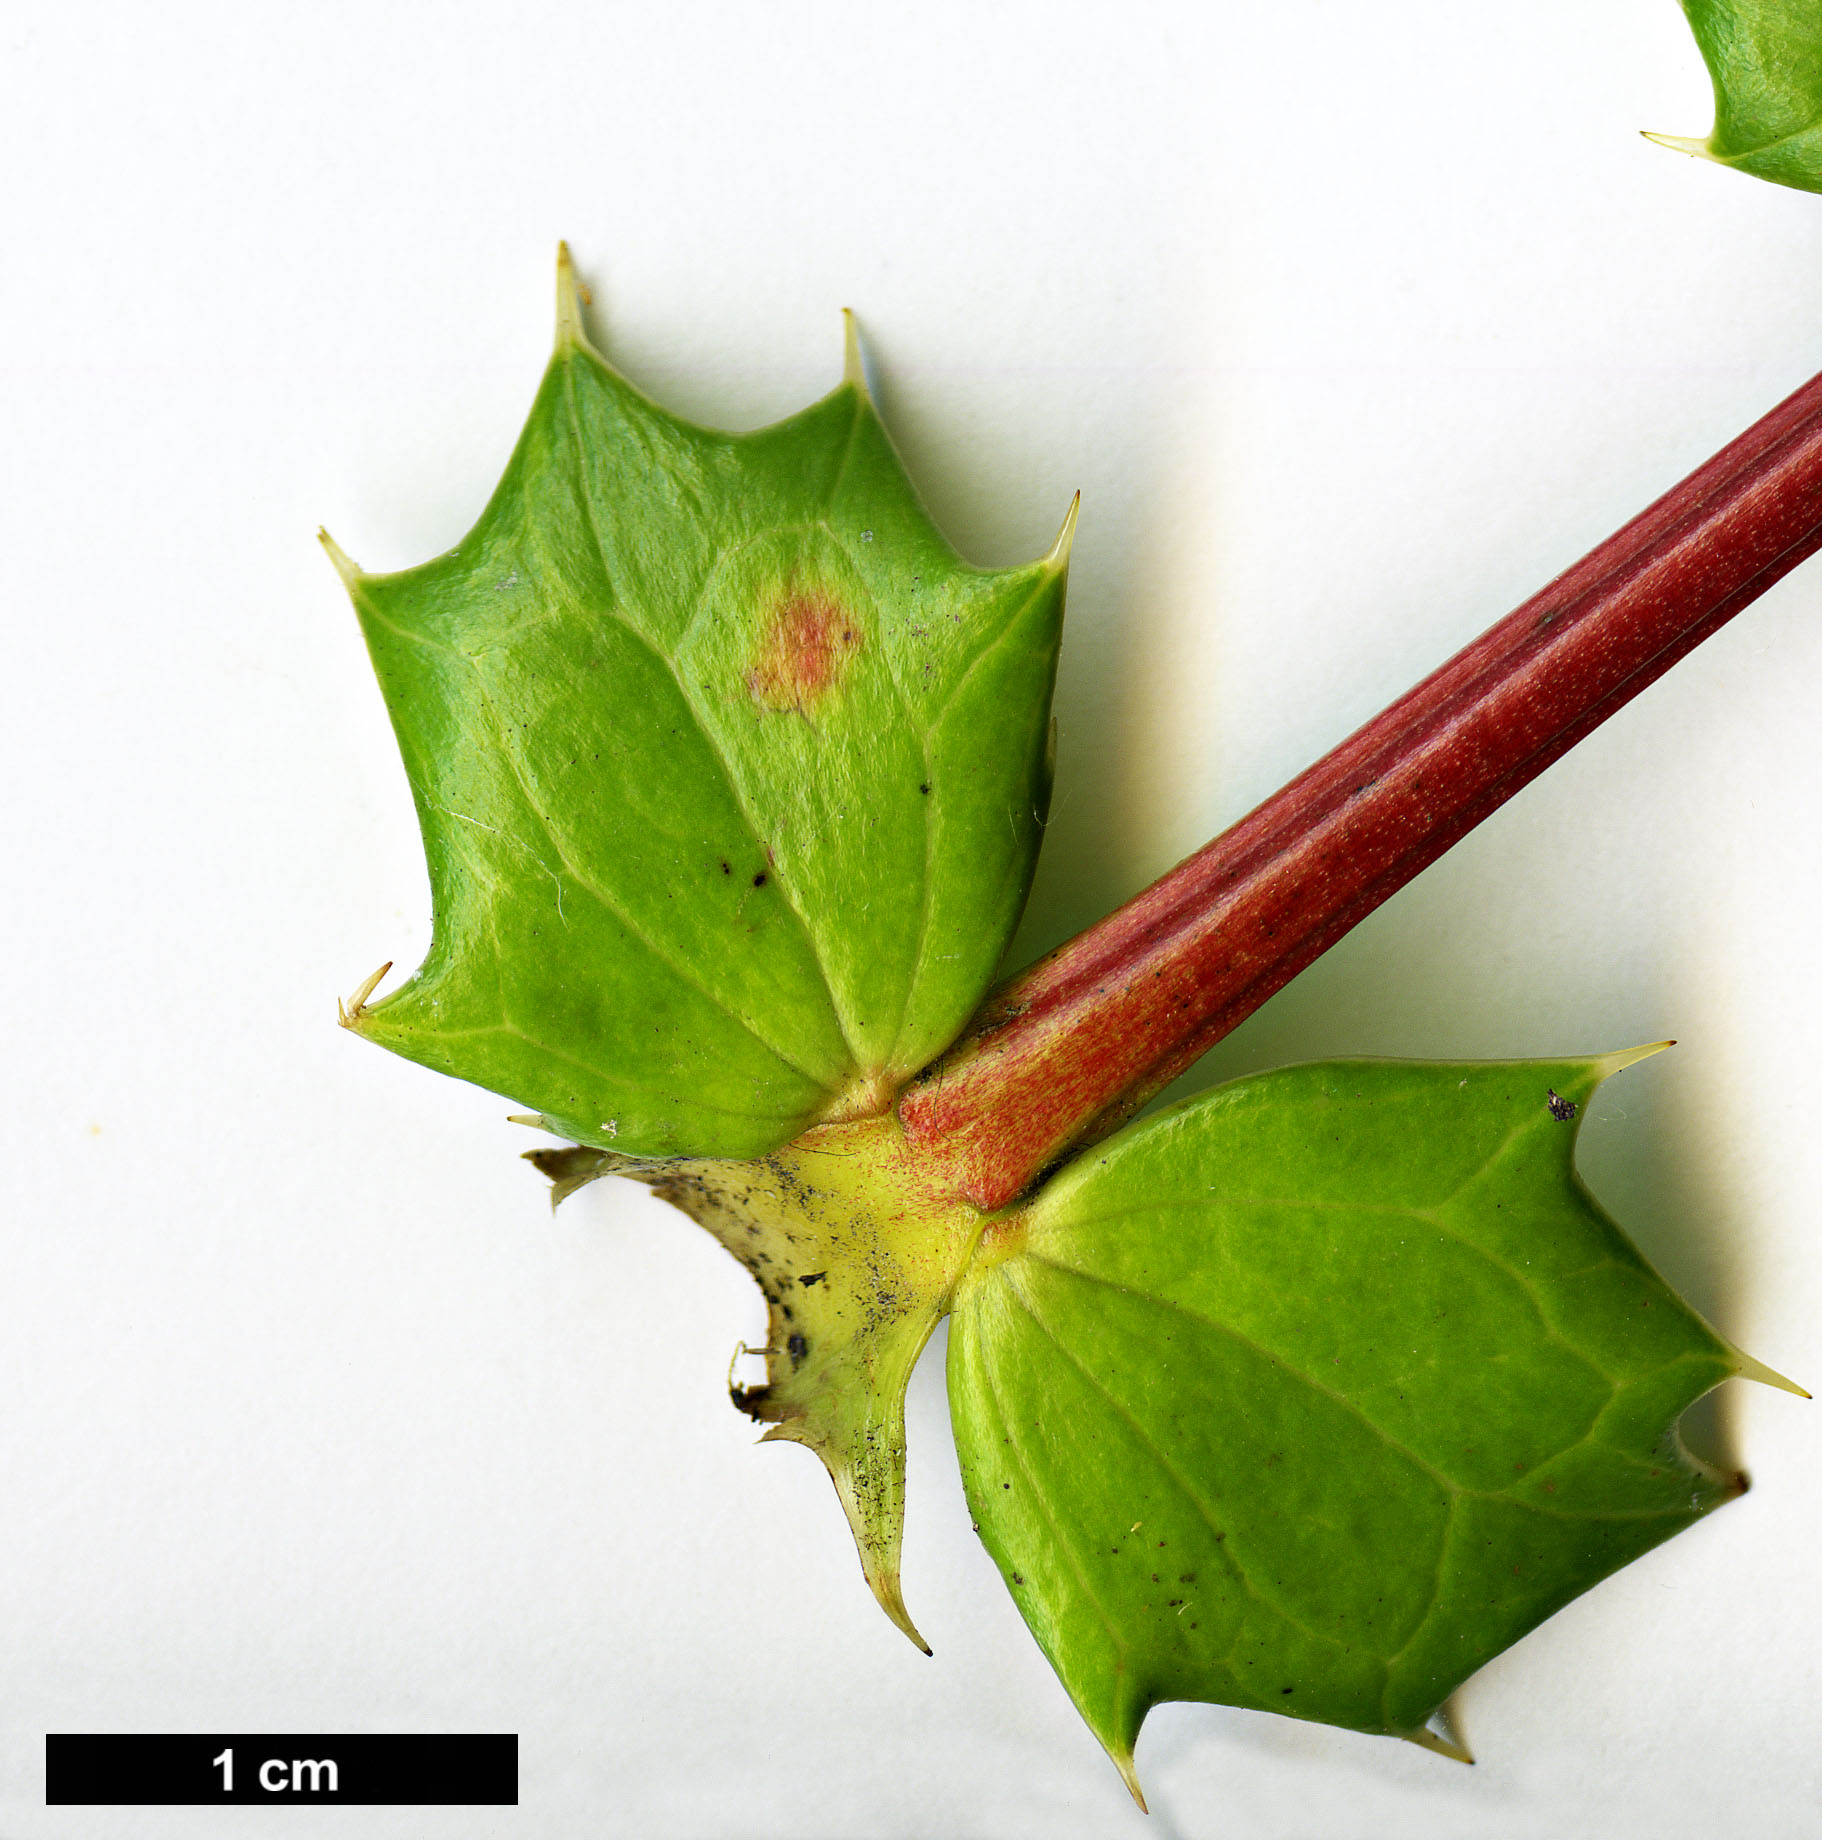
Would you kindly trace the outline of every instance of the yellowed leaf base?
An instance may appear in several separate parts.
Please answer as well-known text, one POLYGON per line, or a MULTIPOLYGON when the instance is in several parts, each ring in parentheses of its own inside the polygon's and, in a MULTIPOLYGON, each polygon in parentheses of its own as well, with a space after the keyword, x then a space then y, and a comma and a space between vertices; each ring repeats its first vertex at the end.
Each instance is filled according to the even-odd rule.
POLYGON ((553 1203, 600 1176, 619 1175, 641 1182, 703 1226, 753 1274, 768 1302, 765 1384, 729 1388, 737 1406, 770 1427, 764 1438, 799 1442, 818 1454, 829 1471, 853 1533, 868 1584, 887 1615, 925 1654, 930 1652, 906 1611, 899 1582, 905 1486, 904 1396, 911 1372, 990 1218, 968 1205, 920 1199, 923 1187, 895 1118, 889 1115, 817 1127, 771 1156, 749 1162, 691 1158, 639 1159, 586 1148, 530 1152, 529 1159, 553 1181, 553 1203))

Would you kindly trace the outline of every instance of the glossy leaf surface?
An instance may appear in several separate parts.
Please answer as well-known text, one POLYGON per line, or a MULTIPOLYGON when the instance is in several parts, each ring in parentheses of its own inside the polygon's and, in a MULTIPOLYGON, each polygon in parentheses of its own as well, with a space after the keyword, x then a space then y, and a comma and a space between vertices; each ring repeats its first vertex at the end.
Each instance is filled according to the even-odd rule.
POLYGON ((1730 1374, 1766 1372, 1725 1344, 1661 1282, 1577 1179, 1571 1158, 1582 1105, 1624 1055, 1571 1062, 1432 1064, 1357 1062, 1295 1067, 1234 1082, 1130 1128, 1071 1165, 1017 1218, 990 1232, 958 1292, 949 1348, 950 1399, 970 1508, 1023 1613, 1090 1725, 1131 1780, 1133 1746, 1148 1707, 1167 1698, 1206 1700, 1412 1736, 1465 1676, 1580 1592, 1728 1498, 1737 1485, 1688 1458, 1673 1429, 1685 1407, 1730 1374))
POLYGON ((397 734, 422 826, 435 914, 431 951, 408 985, 347 1019, 370 1040, 533 1107, 563 1137, 636 1155, 759 1156, 820 1121, 867 1112, 950 1041, 987 987, 1024 903, 1048 796, 1047 715, 1062 613, 1064 546, 1032 566, 985 572, 962 563, 923 513, 873 409, 853 355, 843 384, 801 415, 746 435, 703 430, 659 409, 616 374, 584 339, 565 260, 556 351, 506 475, 481 520, 457 548, 417 569, 378 577, 344 566, 397 734))
POLYGON ((1716 118, 1712 133, 1704 140, 1654 134, 1649 137, 1673 149, 1706 158, 1773 182, 1809 191, 1822 191, 1822 14, 1811 0, 1683 0, 1683 6, 1714 85, 1716 118))

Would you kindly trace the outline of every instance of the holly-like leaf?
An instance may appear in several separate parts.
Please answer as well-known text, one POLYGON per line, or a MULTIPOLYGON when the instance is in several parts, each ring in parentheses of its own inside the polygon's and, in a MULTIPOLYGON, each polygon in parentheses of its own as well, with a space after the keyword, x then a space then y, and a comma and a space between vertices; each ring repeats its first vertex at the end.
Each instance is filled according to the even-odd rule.
POLYGON ((1026 1209, 990 1227, 958 1290, 948 1352, 952 1414, 971 1511, 1025 1618, 1087 1720, 1134 1787, 1133 1748, 1147 1709, 1165 1699, 1207 1700, 1430 1741, 1425 1724, 1464 1677, 1596 1581, 1728 1499, 1740 1485, 1689 1457, 1674 1429, 1684 1408, 1730 1374, 1777 1378, 1726 1344, 1664 1285, 1576 1178, 1571 1157, 1582 1106, 1626 1054, 1577 1061, 1443 1064, 1348 1062, 1291 1068, 1236 1081, 1132 1127, 1066 1168, 1026 1209))
POLYGON ((1812 0, 1681 0, 1713 82, 1717 118, 1706 140, 1651 133, 1648 138, 1672 149, 1709 159, 1781 185, 1822 192, 1822 15, 1812 0))
POLYGON ((759 1156, 818 1122, 870 1112, 952 1039, 985 990, 1023 907, 1047 802, 1049 701, 1062 611, 1068 528, 1050 555, 1024 568, 978 571, 958 559, 921 509, 868 398, 850 336, 848 375, 829 396, 786 422, 741 436, 696 427, 658 408, 617 375, 585 340, 566 253, 560 261, 557 348, 505 477, 477 526, 449 553, 403 574, 366 575, 340 557, 397 733, 422 826, 435 914, 431 950, 408 985, 345 1018, 368 1040, 532 1106, 554 1133, 637 1155, 759 1156))

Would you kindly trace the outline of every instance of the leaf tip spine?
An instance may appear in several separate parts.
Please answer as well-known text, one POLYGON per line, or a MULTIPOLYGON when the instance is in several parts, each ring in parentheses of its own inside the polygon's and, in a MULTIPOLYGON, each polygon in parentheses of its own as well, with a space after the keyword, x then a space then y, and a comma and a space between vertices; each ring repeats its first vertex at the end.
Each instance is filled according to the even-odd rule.
POLYGON ((1477 1761, 1464 1744, 1450 1732, 1437 1730, 1434 1726, 1423 1726, 1411 1731, 1396 1733, 1401 1739, 1416 1746, 1472 1767, 1477 1761))
POLYGON ((1139 1780, 1133 1753, 1129 1747, 1123 1754, 1109 1750, 1109 1754, 1140 1812, 1144 1814, 1150 1814, 1139 1780))
POLYGON ((866 376, 855 315, 851 309, 844 306, 841 310, 843 325, 843 367, 842 384, 856 389, 864 399, 871 401, 871 395, 866 376))
POLYGON ((1640 130, 1642 138, 1675 152, 1680 152, 1691 157, 1714 161, 1715 157, 1710 150, 1706 139, 1701 139, 1663 134, 1659 132, 1640 130))
POLYGON ((1752 1380, 1795 1395, 1804 1399, 1810 1399, 1814 1396, 1799 1384, 1741 1351, 1734 1350, 1734 1368, 1736 1377, 1752 1380))
POLYGON ((1597 1071, 1597 1084, 1615 1074, 1678 1044, 1674 1039, 1665 1039, 1622 1050, 1617 1050, 1602 1056, 1594 1057, 1593 1063, 1597 1071))
POLYGON ((366 1013, 368 999, 392 967, 393 961, 387 961, 369 976, 345 1003, 338 998, 338 1020, 341 1027, 358 1030, 366 1013))
POLYGON ((578 282, 570 250, 566 241, 559 241, 557 257, 555 345, 559 353, 571 346, 589 346, 582 318, 582 307, 588 297, 578 282))
POLYGON ((1079 489, 1073 497, 1058 534, 1051 547, 1041 559, 1042 566, 1054 576, 1067 573, 1078 521, 1081 496, 1079 489))
POLYGON ((889 1619, 925 1657, 933 1657, 933 1651, 914 1624, 903 1601, 902 1588, 895 1569, 888 1573, 868 1567, 866 1573, 867 1581, 879 1605, 889 1619))
POLYGON ((317 538, 346 587, 352 593, 364 575, 364 571, 340 547, 324 527, 318 527, 317 538))

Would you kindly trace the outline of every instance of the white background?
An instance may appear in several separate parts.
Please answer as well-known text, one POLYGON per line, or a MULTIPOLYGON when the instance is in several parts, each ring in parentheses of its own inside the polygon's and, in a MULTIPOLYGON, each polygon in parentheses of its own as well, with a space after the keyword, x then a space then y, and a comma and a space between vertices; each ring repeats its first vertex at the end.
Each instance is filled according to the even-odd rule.
MULTIPOLYGON (((672 407, 742 428, 794 410, 837 378, 840 306, 858 311, 886 416, 939 521, 977 562, 1034 556, 1081 487, 1054 822, 1023 949, 1048 946, 1202 842, 1822 366, 1822 205, 1650 147, 1637 130, 1704 131, 1708 83, 1672 0, 931 4, 108 5, 12 3, 0 25, 5 1061, 0 1403, 0 1836, 265 1835, 273 1815, 44 1809, 46 1730, 518 1730, 521 1808, 294 1812, 287 1833, 392 1836, 1220 1836, 1323 1840, 1813 1835, 1821 1825, 1818 1408, 1736 1382, 1692 1435, 1754 1476, 1752 1494, 1579 1602, 1467 1685, 1457 1705, 1473 1771, 1395 1743, 1210 1707, 1161 1708, 1140 1743, 1149 1825, 1068 1705, 967 1528, 934 1357, 913 1384, 906 1596, 937 1657, 926 1662, 873 1609, 821 1469, 797 1448, 759 1450, 722 1393, 734 1341, 763 1334, 758 1295, 706 1237, 644 1195, 602 1183, 552 1219, 505 1103, 374 1051, 334 1027, 334 997, 425 946, 427 897, 404 778, 319 521, 369 569, 408 566, 453 543, 481 509, 545 363, 555 241, 572 241, 608 354, 672 407)), ((1583 1141, 1589 1179, 1664 1272, 1741 1345, 1803 1379, 1822 1377, 1817 937, 1822 565, 1810 564, 1703 648, 1219 1048, 1199 1078, 1330 1053, 1515 1055, 1682 1041, 1606 1089, 1583 1141)))

